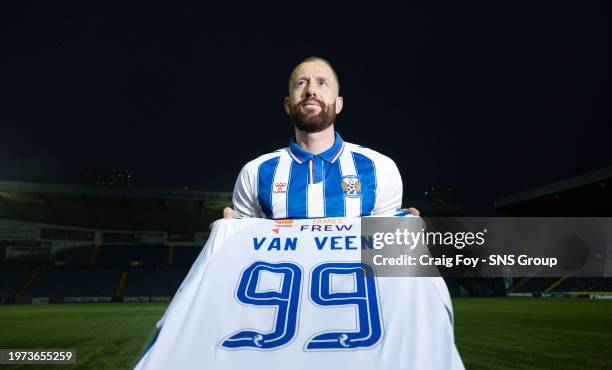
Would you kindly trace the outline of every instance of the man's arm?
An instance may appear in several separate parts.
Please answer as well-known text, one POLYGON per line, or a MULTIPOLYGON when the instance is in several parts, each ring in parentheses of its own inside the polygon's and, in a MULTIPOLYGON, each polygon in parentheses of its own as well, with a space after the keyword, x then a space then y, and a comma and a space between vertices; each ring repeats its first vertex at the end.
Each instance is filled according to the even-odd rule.
POLYGON ((400 173, 394 161, 387 157, 383 157, 383 160, 378 161, 376 170, 377 172, 377 194, 375 207, 372 213, 374 215, 381 215, 392 216, 396 214, 401 207, 403 191, 403 185, 400 173))
POLYGON ((386 157, 384 161, 382 161, 382 166, 378 170, 377 176, 380 180, 378 183, 377 196, 377 200, 373 215, 381 215, 392 216, 400 212, 407 212, 414 216, 419 216, 420 212, 415 208, 401 208, 403 192, 403 185, 400 173, 394 161, 386 157))
POLYGON ((256 192, 256 167, 254 170, 252 163, 247 163, 242 169, 237 179, 234 189, 232 202, 235 209, 228 208, 224 209, 224 218, 249 217, 259 217, 259 205, 256 192))

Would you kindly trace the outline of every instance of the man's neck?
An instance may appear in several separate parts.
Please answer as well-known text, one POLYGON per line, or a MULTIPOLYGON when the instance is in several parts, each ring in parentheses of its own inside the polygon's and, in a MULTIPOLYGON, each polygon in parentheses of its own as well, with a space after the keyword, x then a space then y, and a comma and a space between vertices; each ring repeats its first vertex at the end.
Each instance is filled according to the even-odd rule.
POLYGON ((333 146, 335 141, 335 135, 334 126, 332 123, 329 127, 322 131, 314 133, 308 133, 295 128, 296 137, 296 141, 299 146, 306 151, 316 155, 324 152, 333 146))

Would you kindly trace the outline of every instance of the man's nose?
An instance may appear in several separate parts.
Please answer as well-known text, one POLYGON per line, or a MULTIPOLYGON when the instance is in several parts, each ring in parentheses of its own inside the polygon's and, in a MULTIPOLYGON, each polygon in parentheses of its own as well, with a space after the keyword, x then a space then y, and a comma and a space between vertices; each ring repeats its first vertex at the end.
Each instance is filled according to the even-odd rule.
POLYGON ((317 97, 317 91, 315 86, 313 85, 315 84, 308 84, 306 91, 306 96, 309 98, 313 97, 317 97))

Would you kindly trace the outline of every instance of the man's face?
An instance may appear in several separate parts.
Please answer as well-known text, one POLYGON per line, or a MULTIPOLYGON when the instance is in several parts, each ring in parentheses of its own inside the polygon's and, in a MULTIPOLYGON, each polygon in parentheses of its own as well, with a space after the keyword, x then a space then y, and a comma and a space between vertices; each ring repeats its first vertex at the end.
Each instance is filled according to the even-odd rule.
POLYGON ((299 65, 293 72, 290 79, 289 88, 289 97, 285 98, 285 109, 290 116, 295 126, 300 130, 310 133, 319 132, 327 128, 334 123, 336 116, 342 109, 343 104, 342 97, 338 97, 338 84, 333 72, 329 66, 325 63, 320 61, 310 61, 299 65))

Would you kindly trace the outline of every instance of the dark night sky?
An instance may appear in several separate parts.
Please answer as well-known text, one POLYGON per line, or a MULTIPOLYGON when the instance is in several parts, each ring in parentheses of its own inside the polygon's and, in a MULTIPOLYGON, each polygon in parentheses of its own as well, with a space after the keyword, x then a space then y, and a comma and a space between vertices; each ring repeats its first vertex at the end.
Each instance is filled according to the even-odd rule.
POLYGON ((214 191, 231 191, 238 171, 249 159, 286 145, 293 129, 282 107, 289 71, 299 59, 314 54, 331 60, 339 75, 346 106, 335 126, 345 139, 378 150, 396 160, 404 179, 405 202, 419 198, 429 185, 456 187, 464 215, 490 215, 495 198, 612 165, 612 97, 610 45, 611 2, 538 5, 526 1, 512 4, 450 2, 446 5, 429 6, 332 9, 319 3, 302 3, 302 8, 246 9, 232 2, 227 9, 141 5, 114 7, 105 4, 60 5, 40 2, 0 11, 0 180, 11 180, 77 183, 81 168, 129 169, 137 186, 189 188, 214 191))

